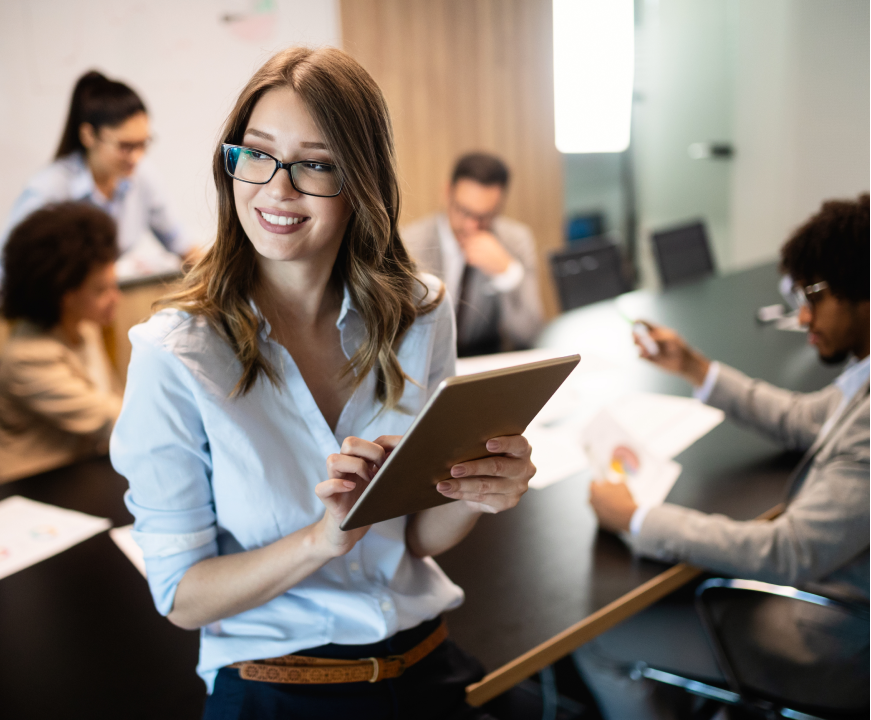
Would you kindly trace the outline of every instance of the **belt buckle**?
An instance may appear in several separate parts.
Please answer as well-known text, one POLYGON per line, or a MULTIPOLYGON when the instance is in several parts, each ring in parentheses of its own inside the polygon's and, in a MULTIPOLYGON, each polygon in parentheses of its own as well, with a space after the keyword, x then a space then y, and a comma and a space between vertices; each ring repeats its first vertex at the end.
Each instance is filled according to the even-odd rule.
MULTIPOLYGON (((384 658, 385 665, 392 662, 399 662, 399 670, 396 676, 397 677, 401 676, 406 668, 406 662, 404 656, 400 655, 391 655, 384 658)), ((367 682, 374 683, 379 681, 380 668, 378 658, 374 657, 370 657, 362 659, 373 663, 373 675, 367 682)))
POLYGON ((379 671, 379 667, 378 658, 374 657, 370 657, 362 659, 365 661, 371 661, 373 665, 373 673, 372 677, 367 681, 370 683, 374 683, 378 681, 379 671))

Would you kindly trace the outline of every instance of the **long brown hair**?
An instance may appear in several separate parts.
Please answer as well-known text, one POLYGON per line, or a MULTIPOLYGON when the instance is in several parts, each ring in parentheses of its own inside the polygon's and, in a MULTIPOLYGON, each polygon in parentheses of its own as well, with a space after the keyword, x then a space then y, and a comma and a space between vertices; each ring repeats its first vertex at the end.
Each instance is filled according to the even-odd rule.
MULTIPOLYGON (((334 161, 346 177, 343 192, 353 210, 333 270, 333 277, 345 285, 366 327, 366 337, 345 368, 346 375, 354 372, 355 388, 374 367, 377 374, 377 397, 387 409, 396 407, 402 396, 406 377, 395 354, 400 341, 417 316, 430 312, 442 301, 443 290, 427 303, 418 300, 422 283, 414 276, 415 266, 400 239, 397 226, 400 204, 391 121, 383 95, 371 76, 350 56, 335 48, 291 48, 273 56, 253 76, 240 95, 225 124, 221 142, 240 145, 253 108, 265 92, 277 88, 291 88, 302 99, 323 136, 334 161)), ((220 142, 213 155, 213 176, 217 189, 218 225, 216 242, 186 277, 182 289, 160 303, 204 316, 231 346, 243 369, 233 395, 247 393, 262 374, 276 385, 279 381, 276 370, 262 353, 258 342, 259 320, 249 302, 259 280, 255 252, 240 223, 235 209, 232 180, 224 171, 220 142)))

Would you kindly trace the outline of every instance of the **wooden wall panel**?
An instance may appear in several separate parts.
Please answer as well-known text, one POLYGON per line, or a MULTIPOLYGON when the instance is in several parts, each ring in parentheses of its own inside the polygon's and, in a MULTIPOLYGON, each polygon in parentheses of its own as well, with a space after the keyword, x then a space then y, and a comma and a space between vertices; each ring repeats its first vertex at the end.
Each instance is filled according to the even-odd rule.
POLYGON ((550 280, 546 253, 562 244, 563 189, 562 158, 554 146, 551 0, 341 0, 343 48, 361 62, 379 83, 389 103, 394 124, 403 197, 402 221, 406 223, 440 208, 449 174, 456 156, 471 150, 489 150, 505 158, 513 175, 505 214, 532 226, 538 245, 545 308, 554 315, 557 307, 550 280))

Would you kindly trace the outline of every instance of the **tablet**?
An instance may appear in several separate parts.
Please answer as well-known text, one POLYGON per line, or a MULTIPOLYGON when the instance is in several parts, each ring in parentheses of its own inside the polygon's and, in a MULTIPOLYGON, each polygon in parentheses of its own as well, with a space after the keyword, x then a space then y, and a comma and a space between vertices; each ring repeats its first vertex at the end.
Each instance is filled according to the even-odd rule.
POLYGON ((486 441, 494 437, 522 434, 528 425, 580 361, 579 354, 468 375, 448 378, 443 381, 341 523, 340 528, 347 531, 454 501, 440 494, 435 488, 438 482, 451 478, 450 469, 455 464, 492 455, 486 449, 486 441))

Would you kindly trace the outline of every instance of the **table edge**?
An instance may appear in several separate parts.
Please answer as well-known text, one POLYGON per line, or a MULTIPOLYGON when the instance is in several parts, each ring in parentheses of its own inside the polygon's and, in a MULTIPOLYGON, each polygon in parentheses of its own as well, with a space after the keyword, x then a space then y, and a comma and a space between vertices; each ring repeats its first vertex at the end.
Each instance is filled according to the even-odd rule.
MULTIPOLYGON (((480 681, 466 687, 466 703, 478 707, 563 657, 579 647, 699 576, 704 570, 685 563, 680 563, 663 572, 561 632, 487 675, 480 681)), ((781 503, 758 516, 755 520, 771 520, 782 513, 785 506, 781 503)))

